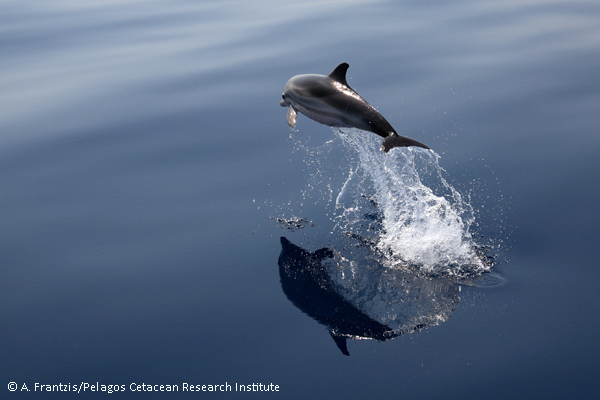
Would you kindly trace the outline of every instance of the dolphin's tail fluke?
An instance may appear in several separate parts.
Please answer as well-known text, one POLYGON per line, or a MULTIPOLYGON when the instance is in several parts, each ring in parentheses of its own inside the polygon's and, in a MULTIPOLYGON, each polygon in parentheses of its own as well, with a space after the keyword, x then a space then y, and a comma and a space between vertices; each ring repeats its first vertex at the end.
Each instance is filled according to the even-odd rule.
POLYGON ((420 147, 425 149, 429 149, 429 147, 413 139, 399 135, 397 133, 393 133, 386 137, 382 142, 381 149, 387 153, 391 148, 398 147, 406 147, 413 146, 420 147))

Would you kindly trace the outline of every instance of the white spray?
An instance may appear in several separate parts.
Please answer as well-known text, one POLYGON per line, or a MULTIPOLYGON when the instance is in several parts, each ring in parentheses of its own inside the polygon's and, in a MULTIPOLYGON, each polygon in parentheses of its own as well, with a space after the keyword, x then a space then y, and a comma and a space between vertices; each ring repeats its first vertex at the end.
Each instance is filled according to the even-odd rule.
POLYGON ((457 275, 478 274, 489 270, 476 251, 476 245, 469 230, 474 220, 473 208, 444 178, 438 161, 439 156, 432 151, 416 148, 394 148, 387 154, 379 151, 380 139, 356 129, 334 129, 335 134, 358 155, 359 165, 351 171, 336 201, 336 205, 343 210, 337 227, 356 237, 369 237, 369 233, 376 232, 376 237, 371 237, 382 259, 382 263, 389 267, 416 270, 427 274, 457 275), (370 215, 378 215, 370 219, 375 222, 369 223, 364 218, 370 215), (369 206, 374 213, 368 212, 369 206))

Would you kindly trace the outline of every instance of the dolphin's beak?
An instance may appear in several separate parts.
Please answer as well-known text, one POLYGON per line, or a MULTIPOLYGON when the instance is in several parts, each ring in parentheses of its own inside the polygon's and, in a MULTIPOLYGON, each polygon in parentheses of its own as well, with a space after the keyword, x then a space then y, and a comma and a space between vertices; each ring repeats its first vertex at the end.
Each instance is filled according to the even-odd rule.
POLYGON ((281 101, 280 104, 282 107, 285 107, 289 105, 285 100, 285 99, 281 101))

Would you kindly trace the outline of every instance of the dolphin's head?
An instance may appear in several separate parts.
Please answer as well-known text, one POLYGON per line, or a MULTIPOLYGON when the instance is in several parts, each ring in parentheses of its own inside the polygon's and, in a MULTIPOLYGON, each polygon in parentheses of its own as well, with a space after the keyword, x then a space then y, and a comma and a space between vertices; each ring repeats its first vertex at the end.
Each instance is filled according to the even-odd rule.
POLYGON ((294 83, 293 83, 296 77, 291 77, 293 78, 289 79, 284 88, 282 95, 282 99, 284 99, 279 103, 283 107, 292 106, 295 101, 295 96, 297 88, 295 87, 294 83))
POLYGON ((280 103, 281 106, 284 107, 290 106, 291 104, 286 101, 285 91, 282 95, 282 99, 283 99, 280 103))
POLYGON ((315 102, 320 103, 323 97, 331 94, 336 90, 331 87, 332 80, 328 77, 323 75, 309 74, 295 75, 287 81, 282 94, 282 100, 280 103, 281 107, 292 106, 296 107, 299 104, 303 104, 315 102))
POLYGON ((282 100, 279 104, 283 107, 291 106, 292 105, 293 97, 293 93, 292 95, 293 90, 290 83, 291 82, 293 81, 294 77, 290 78, 286 84, 282 93, 282 100))

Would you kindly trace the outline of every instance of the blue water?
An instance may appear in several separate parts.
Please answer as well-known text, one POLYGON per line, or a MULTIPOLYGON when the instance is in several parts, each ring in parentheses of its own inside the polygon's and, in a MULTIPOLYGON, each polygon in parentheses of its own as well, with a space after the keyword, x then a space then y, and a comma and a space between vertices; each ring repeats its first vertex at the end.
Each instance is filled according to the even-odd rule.
MULTIPOLYGON (((597 398, 600 393, 599 247, 600 5, 595 1, 390 2, 369 0, 319 1, 133 1, 34 2, 0 1, 0 390, 3 398, 64 398, 75 394, 34 392, 35 384, 124 385, 125 393, 84 393, 89 397, 147 398, 148 392, 131 392, 131 385, 233 385, 232 393, 158 393, 155 398, 246 397, 234 385, 278 384, 279 393, 262 393, 263 397, 300 398, 597 398), (431 146, 437 157, 420 150, 394 149, 389 162, 401 167, 417 159, 413 175, 465 223, 452 234, 434 237, 436 247, 380 238, 394 231, 403 239, 402 223, 385 225, 408 205, 416 209, 427 202, 384 203, 359 153, 337 132, 299 115, 295 131, 288 127, 279 103, 285 82, 296 73, 329 73, 339 62, 349 62, 348 83, 381 112, 399 132, 431 146), (455 275, 456 256, 472 249, 482 268, 455 275), (340 308, 349 318, 340 322, 340 308)), ((396 195, 408 178, 391 171, 396 195)), ((438 226, 427 218, 409 228, 438 226)))

